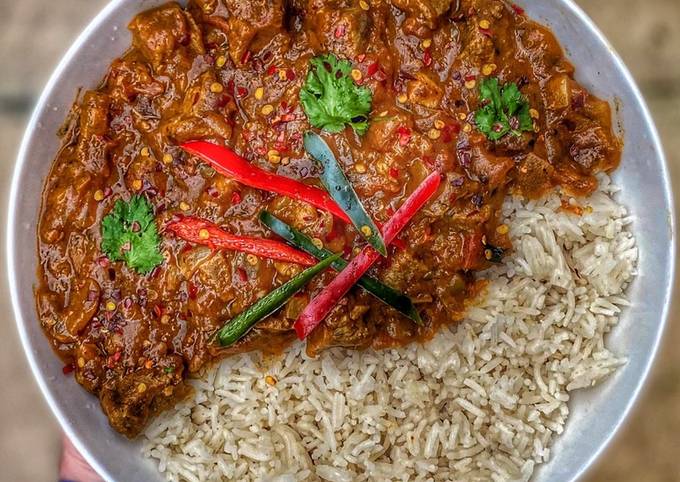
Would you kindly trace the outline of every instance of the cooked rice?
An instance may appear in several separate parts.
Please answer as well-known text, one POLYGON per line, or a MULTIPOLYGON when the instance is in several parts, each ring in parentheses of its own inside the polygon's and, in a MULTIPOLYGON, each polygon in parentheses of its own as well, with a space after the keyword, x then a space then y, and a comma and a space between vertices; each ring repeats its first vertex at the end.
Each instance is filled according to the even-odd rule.
POLYGON ((389 350, 358 352, 341 349, 330 350, 313 360, 305 355, 302 343, 292 346, 283 358, 265 365, 256 353, 228 359, 193 383, 194 397, 158 418, 145 432, 144 456, 157 460, 159 470, 170 481, 264 480, 269 481, 323 480, 338 482, 369 480, 529 480, 537 465, 550 459, 553 437, 562 433, 568 416, 570 391, 595 385, 625 362, 606 348, 604 337, 618 321, 622 308, 627 305, 625 290, 635 273, 638 254, 626 209, 612 198, 616 190, 607 176, 601 175, 599 191, 587 200, 589 207, 581 217, 563 211, 559 194, 528 202, 510 197, 503 206, 515 250, 502 264, 483 274, 491 281, 486 297, 469 310, 466 321, 441 333, 430 343, 389 350), (274 387, 264 382, 267 374, 278 380, 274 387))

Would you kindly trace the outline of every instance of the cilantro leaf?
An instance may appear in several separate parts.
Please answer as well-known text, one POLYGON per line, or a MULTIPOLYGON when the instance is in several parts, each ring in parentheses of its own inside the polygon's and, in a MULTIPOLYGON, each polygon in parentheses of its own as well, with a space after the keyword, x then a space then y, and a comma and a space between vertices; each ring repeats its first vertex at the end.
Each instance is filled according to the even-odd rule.
POLYGON ((111 212, 102 221, 102 237, 101 248, 108 258, 114 261, 125 261, 128 267, 142 274, 149 272, 162 263, 164 259, 159 250, 160 239, 155 222, 152 205, 144 196, 135 195, 129 201, 117 200, 111 212))
POLYGON ((340 60, 333 53, 315 57, 311 59, 308 73, 304 84, 300 92, 300 101, 311 125, 318 128, 333 133, 341 132, 349 124, 360 136, 368 130, 368 115, 371 109, 372 101, 372 93, 369 88, 357 85, 351 77, 351 63, 346 60, 340 60))
POLYGON ((484 105, 475 113, 475 119, 478 129, 492 141, 497 141, 509 133, 515 136, 519 136, 524 132, 533 131, 533 122, 531 118, 529 103, 524 97, 515 83, 507 83, 501 88, 498 78, 486 78, 480 84, 480 99, 484 105))

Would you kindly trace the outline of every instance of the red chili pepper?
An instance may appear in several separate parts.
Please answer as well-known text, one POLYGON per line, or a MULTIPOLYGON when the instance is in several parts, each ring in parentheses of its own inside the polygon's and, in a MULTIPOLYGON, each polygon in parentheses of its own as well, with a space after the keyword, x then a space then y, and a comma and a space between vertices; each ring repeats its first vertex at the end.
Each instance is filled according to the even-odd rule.
POLYGON ((241 183, 255 188, 283 195, 298 200, 306 202, 318 208, 329 212, 346 222, 350 222, 346 214, 332 199, 327 192, 320 189, 286 177, 277 175, 252 165, 242 157, 225 147, 203 141, 191 141, 180 146, 189 153, 196 156, 209 163, 216 171, 241 183))
POLYGON ((375 63, 370 64, 367 69, 367 76, 372 76, 376 73, 378 72, 379 68, 380 67, 378 62, 373 62, 375 63))
POLYGON ((429 48, 427 49, 425 49, 423 54, 423 58, 422 60, 425 66, 430 66, 432 62, 432 56, 430 51, 429 48))
POLYGON ((75 365, 72 363, 68 364, 67 364, 62 367, 62 371, 64 375, 67 375, 71 373, 75 370, 75 365))
POLYGON ((246 64, 250 59, 252 54, 250 50, 246 50, 242 55, 240 61, 241 59, 241 64, 246 64))
POLYGON ((525 10, 521 7, 513 3, 511 6, 516 15, 523 15, 525 12, 525 10))
POLYGON ((297 250, 282 242, 270 239, 239 236, 228 233, 212 222, 194 217, 185 217, 176 221, 172 221, 166 225, 166 229, 183 239, 193 243, 204 245, 214 249, 225 249, 239 251, 262 257, 309 266, 315 265, 318 261, 313 257, 301 251, 297 250))
MULTIPOLYGON (((366 246, 316 297, 312 299, 297 319, 294 326, 299 339, 305 339, 320 323, 328 314, 335 305, 381 256, 377 251, 370 246, 366 246)), ((427 202, 437 190, 441 181, 441 174, 437 170, 426 178, 423 182, 407 199, 382 228, 384 243, 389 245, 414 216, 427 202)))
POLYGON ((274 64, 273 64, 269 66, 266 72, 267 75, 273 75, 278 70, 276 65, 274 64))

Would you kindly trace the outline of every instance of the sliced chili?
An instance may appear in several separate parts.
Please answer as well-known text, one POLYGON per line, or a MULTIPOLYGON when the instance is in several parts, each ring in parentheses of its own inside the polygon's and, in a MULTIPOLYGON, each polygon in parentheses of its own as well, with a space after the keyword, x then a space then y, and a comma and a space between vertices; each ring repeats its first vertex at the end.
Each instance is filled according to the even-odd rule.
POLYGON ((346 222, 350 222, 349 218, 345 213, 326 192, 320 189, 286 177, 277 175, 255 166, 228 148, 204 141, 190 141, 180 146, 190 154, 196 156, 209 163, 216 171, 241 183, 254 188, 276 193, 298 200, 306 202, 320 209, 327 211, 346 222))
MULTIPOLYGON (((379 253, 370 246, 366 246, 348 265, 344 270, 340 273, 310 302, 297 319, 294 326, 299 339, 305 339, 320 323, 328 314, 335 305, 380 257, 379 253)), ((402 205, 383 227, 383 237, 388 246, 399 233, 434 194, 440 185, 441 177, 439 172, 435 171, 426 178, 423 182, 406 200, 402 205)))
MULTIPOLYGON (((421 324, 422 320, 411 299, 407 296, 368 275, 364 275, 356 283, 377 298, 419 324, 421 324)), ((295 247, 307 252, 320 260, 325 259, 335 254, 329 250, 317 247, 309 237, 266 211, 262 211, 259 216, 262 223, 295 247)), ((334 270, 341 272, 349 263, 341 258, 331 264, 334 270)), ((394 239, 395 244, 400 240, 394 239)))
POLYGON ((306 132, 303 139, 305 150, 322 166, 321 181, 332 198, 344 211, 360 234, 365 239, 383 256, 387 255, 386 247, 379 230, 366 211, 361 201, 339 165, 333 153, 327 144, 318 134, 311 132, 306 132))
POLYGON ((315 258, 284 243, 275 240, 240 236, 229 233, 210 221, 194 217, 184 217, 166 224, 166 229, 183 239, 193 243, 207 246, 213 249, 225 249, 243 252, 266 258, 308 266, 313 266, 316 262, 315 258))
POLYGON ((327 258, 310 268, 297 275, 286 283, 275 289, 225 324, 216 334, 217 339, 222 346, 227 346, 233 344, 241 338, 259 321, 269 316, 280 308, 315 276, 323 271, 339 258, 340 253, 327 258))

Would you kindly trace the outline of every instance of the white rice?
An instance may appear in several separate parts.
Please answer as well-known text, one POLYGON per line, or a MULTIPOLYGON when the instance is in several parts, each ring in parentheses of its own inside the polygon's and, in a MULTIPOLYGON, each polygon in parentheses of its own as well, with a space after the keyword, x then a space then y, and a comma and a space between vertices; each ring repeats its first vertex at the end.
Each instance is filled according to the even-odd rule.
POLYGON ((486 297, 470 310, 465 322, 440 334, 428 344, 376 352, 333 349, 312 360, 305 355, 303 344, 294 344, 283 358, 265 365, 256 353, 228 359, 193 383, 195 396, 155 420, 145 432, 144 455, 157 461, 159 470, 170 481, 262 480, 269 481, 325 480, 335 482, 371 480, 431 481, 458 480, 529 480, 537 465, 550 459, 553 437, 563 432, 569 412, 570 391, 596 385, 625 361, 606 349, 604 335, 614 327, 626 302, 626 287, 634 276, 638 254, 626 209, 612 198, 616 190, 602 174, 599 191, 585 201, 592 210, 579 217, 563 211, 558 193, 540 201, 507 200, 503 208, 515 250, 502 264, 483 274, 491 281, 486 297), (266 374, 278 380, 274 387, 265 383, 266 374))

